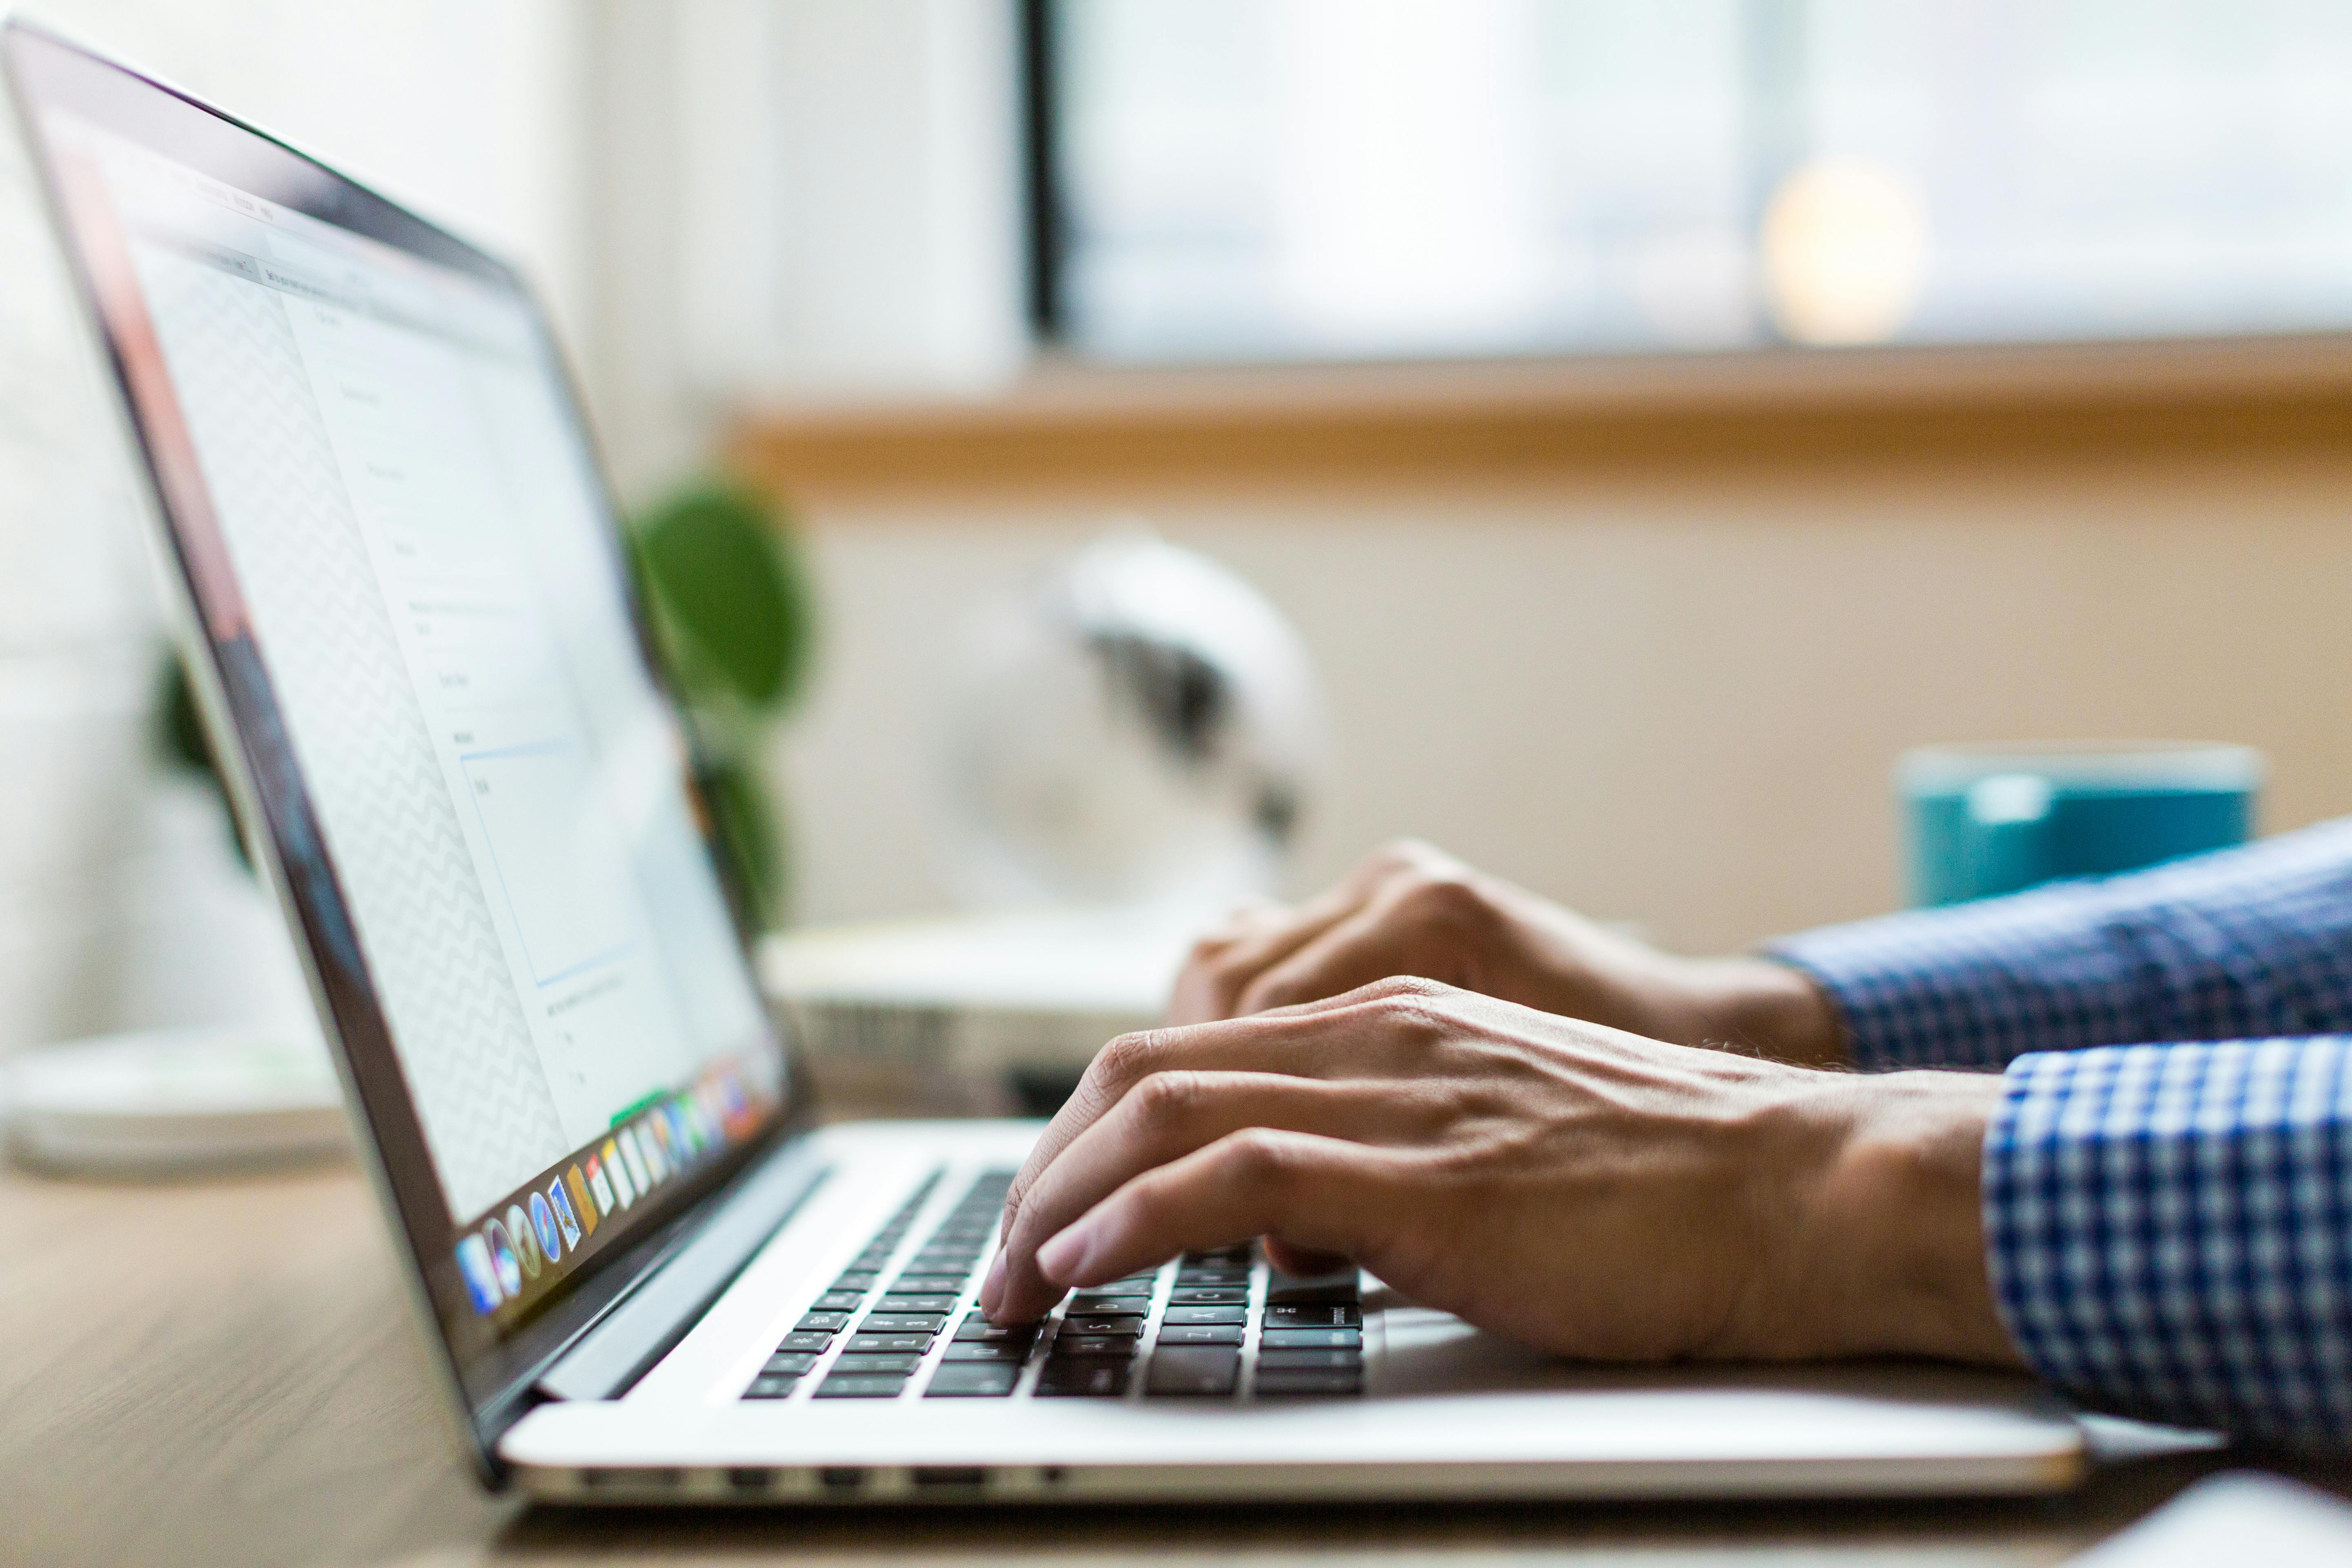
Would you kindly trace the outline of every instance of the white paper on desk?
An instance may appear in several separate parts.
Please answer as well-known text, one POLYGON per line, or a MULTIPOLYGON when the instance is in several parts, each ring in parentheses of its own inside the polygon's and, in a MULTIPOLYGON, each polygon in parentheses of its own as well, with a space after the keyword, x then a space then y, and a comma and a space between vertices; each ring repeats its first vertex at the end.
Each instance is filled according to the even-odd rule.
POLYGON ((2200 1481, 2144 1521, 2071 1561, 2068 1568, 2211 1568, 2214 1564, 2258 1559, 2263 1568, 2340 1568, 2352 1562, 2352 1505, 2299 1483, 2256 1472, 2234 1472, 2200 1481))

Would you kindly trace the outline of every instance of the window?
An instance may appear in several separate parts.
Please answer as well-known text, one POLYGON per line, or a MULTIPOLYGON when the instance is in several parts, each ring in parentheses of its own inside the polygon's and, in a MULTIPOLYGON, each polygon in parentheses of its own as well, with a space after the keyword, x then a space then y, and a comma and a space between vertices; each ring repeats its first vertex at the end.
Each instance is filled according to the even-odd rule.
POLYGON ((2325 0, 1032 0, 1032 152, 1039 200, 1037 310, 1047 335, 1088 356, 1146 363, 1738 349, 1775 344, 2010 342, 2340 331, 2352 326, 2352 7, 2325 0))

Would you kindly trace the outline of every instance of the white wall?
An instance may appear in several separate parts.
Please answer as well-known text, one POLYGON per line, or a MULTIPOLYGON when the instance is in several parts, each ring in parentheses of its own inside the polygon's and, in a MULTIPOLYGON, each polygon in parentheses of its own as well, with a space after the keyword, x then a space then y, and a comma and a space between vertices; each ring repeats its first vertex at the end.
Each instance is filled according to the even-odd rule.
POLYGON ((1659 478, 1643 485, 1443 483, 1399 490, 1337 486, 1212 493, 822 504, 808 518, 825 618, 824 666, 812 707, 784 739, 803 913, 818 921, 924 910, 948 900, 930 828, 932 706, 964 606, 1078 541, 1116 506, 1135 505, 1173 540, 1200 548, 1248 575, 1297 620, 1321 668, 1333 704, 1336 781, 1313 818, 1296 885, 1317 886, 1382 837, 1418 833, 1540 889, 1697 952, 1894 907, 1900 886, 1887 770, 1904 746, 1937 740, 2149 735, 2242 740, 2263 748, 2275 764, 2264 825, 2273 830, 2352 810, 2352 458, 2186 463, 2146 458, 2090 465, 1790 473, 1735 485, 1659 478))

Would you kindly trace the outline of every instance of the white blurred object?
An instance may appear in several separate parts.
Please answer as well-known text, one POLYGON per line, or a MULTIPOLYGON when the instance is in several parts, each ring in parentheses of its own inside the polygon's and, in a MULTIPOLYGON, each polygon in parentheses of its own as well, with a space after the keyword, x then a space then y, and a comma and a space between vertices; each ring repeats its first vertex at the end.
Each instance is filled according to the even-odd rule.
POLYGON ((2337 1498, 2282 1478, 2255 1472, 2235 1472, 2201 1479, 2145 1520, 2070 1561, 2072 1568, 2208 1568, 2225 1563, 2259 1561, 2263 1568, 2337 1568, 2352 1561, 2352 1506, 2337 1498))
POLYGON ((19 1162, 40 1169, 124 1174, 166 1173, 199 1168, 320 1158, 348 1150, 340 1089, 313 1030, 249 1026, 157 1030, 53 1046, 23 1054, 0 1069, 0 1109, 5 1109, 10 1152, 19 1162))
POLYGON ((852 1081, 853 1093, 896 1099, 895 1110, 915 1101, 934 1111, 995 1112, 1024 1109, 1016 1100, 1025 1079, 1065 1086, 1111 1037, 1160 1023, 1173 980, 1200 927, 1178 907, 1004 910, 931 920, 867 923, 794 931, 767 939, 760 952, 761 979, 769 995, 787 1008, 827 1086, 852 1081))
POLYGON ((948 779, 959 873, 975 903, 1161 903, 1189 910, 1194 920, 1277 887, 1282 860, 1310 803, 1324 746, 1320 694, 1302 641, 1275 607, 1249 584, 1208 559, 1162 542, 1139 526, 1108 534, 984 613, 969 638, 950 720, 948 779))

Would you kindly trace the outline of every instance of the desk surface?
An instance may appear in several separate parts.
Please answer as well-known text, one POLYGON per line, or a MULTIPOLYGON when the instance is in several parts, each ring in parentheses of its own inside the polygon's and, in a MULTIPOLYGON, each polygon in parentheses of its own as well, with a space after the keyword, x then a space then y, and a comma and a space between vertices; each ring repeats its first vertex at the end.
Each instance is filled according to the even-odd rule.
MULTIPOLYGON (((1398 1563, 1519 1561, 1538 1552, 1576 1563, 1682 1565, 1731 1560, 1958 1565, 2053 1563, 2138 1517, 2220 1461, 2168 1459, 2115 1468, 2077 1497, 2056 1501, 1221 1510, 1129 1509, 1019 1512, 705 1511, 620 1517, 530 1509, 478 1491, 435 1409, 373 1205, 355 1173, 342 1170, 170 1185, 95 1184, 0 1173, 0 1561, 15 1564, 410 1563, 745 1561, 999 1563, 1276 1561, 1333 1555, 1398 1563)), ((2352 1491, 2352 1466, 2298 1474, 2352 1491)))

